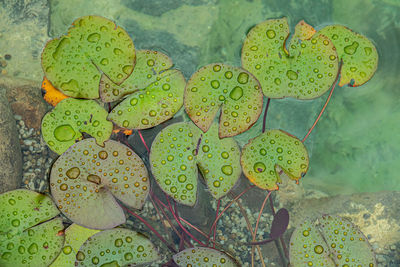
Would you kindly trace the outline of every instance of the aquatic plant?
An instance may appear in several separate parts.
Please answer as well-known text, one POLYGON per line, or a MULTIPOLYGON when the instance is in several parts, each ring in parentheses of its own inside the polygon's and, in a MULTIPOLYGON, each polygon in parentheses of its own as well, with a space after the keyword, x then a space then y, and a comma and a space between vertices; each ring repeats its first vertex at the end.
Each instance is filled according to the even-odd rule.
MULTIPOLYGON (((160 52, 149 50, 135 50, 132 40, 125 31, 107 19, 96 16, 86 16, 76 20, 65 35, 47 42, 42 54, 42 65, 45 75, 43 86, 47 92, 45 98, 56 107, 43 117, 42 132, 44 139, 51 149, 60 155, 53 165, 50 174, 50 187, 55 206, 48 197, 27 190, 10 192, 0 195, 0 203, 7 208, 0 211, 0 242, 0 261, 1 265, 14 266, 22 260, 24 265, 36 266, 40 255, 48 266, 59 254, 52 266, 117 266, 148 263, 160 258, 157 249, 148 238, 132 230, 121 228, 128 214, 143 223, 174 255, 164 266, 190 266, 196 264, 203 266, 239 266, 232 255, 228 255, 216 240, 217 224, 224 214, 235 202, 242 209, 238 200, 256 186, 267 191, 254 228, 247 222, 252 239, 246 242, 251 248, 251 262, 254 267, 254 255, 256 247, 262 264, 266 266, 259 246, 274 241, 277 245, 283 263, 296 266, 310 264, 307 255, 314 256, 310 263, 345 264, 347 258, 371 266, 376 266, 374 254, 362 233, 350 222, 335 216, 324 215, 315 222, 307 221, 297 227, 291 238, 289 253, 283 238, 289 223, 289 211, 283 208, 275 212, 271 194, 278 189, 283 172, 297 183, 308 172, 309 156, 304 143, 321 117, 339 80, 339 85, 360 86, 371 78, 377 67, 378 55, 372 41, 340 25, 330 25, 318 31, 303 21, 298 23, 288 44, 289 28, 286 18, 268 20, 257 25, 249 31, 242 48, 242 67, 232 66, 222 63, 212 63, 201 68, 186 82, 181 72, 173 67, 172 59, 160 52), (280 129, 267 129, 266 120, 271 99, 289 97, 305 100, 323 96, 330 89, 325 105, 304 137, 300 139, 280 129), (206 182, 208 190, 218 204, 215 216, 207 234, 178 213, 177 204, 192 206, 203 200, 198 196, 198 169, 206 182), (17 247, 10 244, 19 240, 27 240, 28 248, 49 234, 40 231, 52 222, 56 223, 48 239, 55 244, 50 250, 39 248, 28 259, 12 253, 17 247), (167 221, 177 239, 166 238, 139 214, 148 196, 161 221, 167 221), (175 116, 183 105, 188 117, 185 122, 175 123, 161 130, 149 148, 140 130, 159 125, 175 116), (237 135, 250 129, 262 113, 264 95, 266 100, 261 133, 246 144, 241 151, 235 139, 237 135), (269 239, 255 240, 263 210, 268 200, 273 214, 269 239), (141 159, 121 137, 124 129, 139 135, 147 152, 141 159), (242 170, 252 184, 235 196, 230 192, 238 180, 242 170), (46 222, 60 213, 56 207, 74 223, 64 231, 59 217, 46 222), (158 185, 150 183, 151 173, 164 194, 156 194, 154 188, 158 185), (232 201, 222 208, 220 199, 231 194, 232 201), (116 142, 112 133, 113 129, 119 131, 116 142), (22 216, 27 216, 26 224, 21 224, 22 216), (32 230, 32 239, 25 236, 32 230), (43 210, 45 199, 48 211, 43 210), (87 139, 83 132, 93 137, 87 139), (104 108, 108 104, 108 113, 104 108)), ((244 211, 243 216, 249 221, 244 211)))

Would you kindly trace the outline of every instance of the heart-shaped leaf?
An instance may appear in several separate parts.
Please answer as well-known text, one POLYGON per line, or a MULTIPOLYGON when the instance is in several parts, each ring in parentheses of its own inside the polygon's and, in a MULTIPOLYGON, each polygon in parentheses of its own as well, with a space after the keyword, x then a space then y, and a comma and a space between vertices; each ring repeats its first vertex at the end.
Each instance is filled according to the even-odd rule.
POLYGON ((108 113, 93 100, 86 100, 80 99, 68 98, 63 100, 50 112, 45 115, 42 120, 42 134, 44 139, 50 148, 50 149, 59 154, 61 154, 65 151, 78 140, 82 139, 82 135, 81 132, 85 132, 96 138, 97 143, 102 144, 109 138, 112 132, 113 126, 106 118, 108 113))
POLYGON ((93 235, 100 231, 83 227, 77 224, 71 224, 65 231, 65 241, 64 246, 61 252, 56 259, 49 267, 69 267, 74 266, 76 259, 76 255, 79 249, 88 238, 93 235))
POLYGON ((303 223, 293 232, 290 243, 290 262, 295 266, 302 266, 308 264, 308 266, 351 266, 377 266, 374 253, 366 238, 358 228, 349 221, 338 216, 325 215, 312 222, 308 220, 303 223))
POLYGON ((181 267, 194 266, 213 266, 234 267, 239 267, 240 265, 233 258, 226 254, 222 252, 212 248, 202 247, 195 247, 191 248, 188 248, 178 253, 173 256, 173 260, 181 267))
MULTIPOLYGON (((173 64, 171 59, 166 55, 158 51, 144 50, 136 50, 136 64, 132 73, 122 84, 118 85, 112 82, 106 75, 102 75, 100 83, 100 96, 103 102, 111 102, 116 101, 127 95, 136 91, 144 89, 151 84, 167 76, 161 76, 161 74, 171 68, 173 64)), ((164 85, 163 89, 169 89, 167 85, 164 85)))
POLYGON ((262 106, 263 98, 260 85, 253 75, 241 68, 230 66, 225 64, 215 63, 206 66, 200 69, 191 77, 186 86, 184 100, 185 110, 191 119, 203 132, 207 132, 222 105, 222 109, 219 121, 219 136, 222 138, 235 136, 247 130, 256 122, 262 111, 262 106))
POLYGON ((276 170, 278 166, 292 179, 297 181, 307 172, 309 161, 307 150, 301 141, 295 137, 281 130, 270 130, 250 140, 250 142, 243 147, 241 159, 241 163, 245 176, 253 183, 260 188, 268 190, 278 190, 278 184, 280 181, 280 177, 276 170))
POLYGON ((148 238, 139 233, 127 229, 119 228, 102 231, 90 237, 81 247, 76 256, 75 266, 125 266, 129 264, 137 265, 149 263, 158 259, 159 255, 155 247, 148 238))
POLYGON ((61 218, 51 219, 60 213, 50 198, 44 195, 29 190, 19 189, 0 194, 0 266, 8 267, 23 266, 47 266, 57 257, 64 243, 63 226, 61 218))
POLYGON ((364 36, 352 31, 346 27, 341 25, 329 25, 320 30, 318 33, 326 36, 331 39, 337 50, 339 58, 343 60, 343 64, 340 77, 339 86, 342 86, 346 84, 351 84, 351 86, 359 86, 370 80, 377 68, 378 60, 378 54, 376 48, 372 42, 364 36))
POLYGON ((301 99, 312 99, 323 95, 332 85, 337 75, 338 69, 338 61, 335 47, 331 41, 326 37, 320 34, 314 35, 315 30, 309 25, 302 21, 296 26, 294 35, 290 42, 288 51, 285 46, 289 34, 289 26, 286 18, 268 20, 257 25, 249 32, 242 48, 242 66, 253 74, 260 81, 264 95, 270 98, 278 98, 291 97, 301 99))
POLYGON ((121 28, 116 26, 113 22, 105 18, 97 16, 84 16, 74 21, 72 25, 69 29, 68 34, 52 40, 47 43, 42 54, 42 67, 45 75, 53 85, 67 95, 72 97, 93 99, 99 97, 99 85, 102 72, 115 83, 120 84, 132 73, 135 63, 135 51, 133 43, 126 31, 121 28))
POLYGON ((241 172, 240 165, 240 150, 236 142, 231 138, 220 139, 218 136, 218 124, 213 124, 207 133, 203 134, 196 126, 191 123, 177 123, 164 128, 157 136, 153 142, 150 155, 150 160, 153 174, 158 184, 164 191, 178 202, 187 205, 193 206, 196 202, 198 173, 196 164, 198 165, 202 174, 213 197, 218 199, 226 195, 239 178, 241 172))
POLYGON ((149 191, 149 183, 147 170, 142 160, 131 149, 120 143, 112 140, 104 141, 104 147, 97 145, 94 139, 90 138, 76 143, 57 159, 52 168, 50 176, 50 185, 52 194, 60 210, 70 219, 74 222, 93 229, 109 229, 125 222, 125 216, 122 209, 117 202, 116 198, 131 207, 138 209, 142 207, 149 191), (88 214, 95 214, 89 217, 88 214))

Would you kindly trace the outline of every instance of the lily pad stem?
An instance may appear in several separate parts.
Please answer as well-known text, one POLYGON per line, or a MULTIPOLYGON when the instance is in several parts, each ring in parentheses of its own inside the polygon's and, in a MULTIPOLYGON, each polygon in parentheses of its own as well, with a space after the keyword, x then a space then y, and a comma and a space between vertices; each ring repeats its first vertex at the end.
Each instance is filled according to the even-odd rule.
POLYGON ((268 98, 267 103, 265 108, 263 120, 262 133, 264 133, 266 129, 266 122, 267 114, 270 102, 270 100, 272 99, 268 98))

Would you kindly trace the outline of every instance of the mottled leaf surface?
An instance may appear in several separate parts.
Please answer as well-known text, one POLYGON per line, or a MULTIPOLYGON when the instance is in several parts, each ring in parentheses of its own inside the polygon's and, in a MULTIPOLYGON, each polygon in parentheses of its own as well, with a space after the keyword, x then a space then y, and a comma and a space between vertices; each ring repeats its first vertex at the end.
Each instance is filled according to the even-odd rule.
POLYGON ((109 229, 125 222, 125 216, 116 199, 131 207, 138 209, 142 207, 149 191, 149 183, 147 170, 142 160, 128 147, 118 142, 110 140, 104 142, 104 147, 97 145, 94 139, 90 138, 81 141, 72 146, 62 155, 57 159, 52 168, 50 176, 50 184, 51 192, 60 210, 72 221, 86 227, 96 229, 109 229))
POLYGON ((290 262, 296 266, 301 266, 307 264, 310 266, 371 266, 377 266, 374 252, 363 233, 353 224, 349 221, 338 216, 324 215, 313 222, 308 220, 303 223, 293 232, 290 243, 290 262))
POLYGON ((42 120, 42 135, 49 148, 58 154, 61 154, 77 141, 82 139, 82 131, 87 133, 96 139, 97 143, 102 144, 110 137, 113 127, 112 123, 106 119, 108 114, 102 107, 93 100, 86 100, 80 99, 68 98, 63 100, 51 111, 44 116, 42 120))
POLYGON ((127 229, 119 228, 102 231, 90 237, 81 247, 76 256, 75 266, 125 266, 128 264, 132 264, 136 265, 149 263, 158 259, 159 255, 155 247, 148 238, 139 233, 127 229))
POLYGON ((339 87, 347 84, 351 84, 351 86, 359 86, 371 79, 377 69, 378 61, 378 54, 375 46, 368 38, 351 30, 344 26, 340 25, 329 25, 320 30, 318 33, 327 36, 332 41, 336 48, 339 58, 343 60, 343 65, 341 71, 341 75, 339 83, 339 87))
POLYGON ((193 123, 177 123, 169 126, 162 130, 157 136, 153 142, 150 155, 150 160, 153 174, 157 182, 164 191, 178 202, 183 204, 192 206, 196 203, 198 176, 197 166, 199 167, 210 191, 213 197, 218 199, 227 194, 239 178, 241 172, 240 167, 240 151, 236 142, 231 138, 220 139, 218 135, 218 125, 214 124, 206 134, 202 133, 193 123))
POLYGON ((279 175, 276 170, 278 166, 292 179, 297 181, 308 171, 309 159, 307 151, 302 142, 297 138, 281 130, 269 130, 256 137, 243 147, 241 158, 241 163, 245 176, 253 183, 262 189, 271 190, 278 190, 278 183, 281 181, 279 175))
POLYGON ((219 110, 222 109, 219 121, 219 136, 222 138, 235 136, 247 130, 256 122, 262 111, 262 106, 263 98, 260 85, 253 75, 241 68, 218 63, 205 66, 192 75, 186 86, 184 100, 185 110, 191 119, 203 132, 207 132, 219 110))
POLYGON ((135 63, 135 51, 133 43, 127 32, 108 19, 98 16, 85 16, 75 20, 69 29, 68 34, 52 40, 47 43, 42 54, 42 67, 45 75, 55 87, 62 91, 65 95, 73 97, 94 99, 99 97, 99 86, 102 72, 115 83, 120 84, 132 73, 135 63))
POLYGON ((326 37, 319 34, 315 36, 315 30, 309 25, 303 21, 298 24, 287 48, 284 47, 289 35, 289 26, 286 18, 280 19, 273 19, 262 22, 251 29, 246 38, 242 50, 242 66, 256 77, 260 81, 264 95, 270 98, 278 98, 291 97, 299 99, 311 99, 316 98, 324 94, 332 85, 336 77, 338 70, 338 60, 336 50, 334 44, 326 37))
POLYGON ((61 218, 53 218, 60 213, 49 197, 29 190, 19 189, 0 194, 0 266, 10 267, 21 266, 46 266, 52 262, 58 255, 64 243, 63 226, 61 218))

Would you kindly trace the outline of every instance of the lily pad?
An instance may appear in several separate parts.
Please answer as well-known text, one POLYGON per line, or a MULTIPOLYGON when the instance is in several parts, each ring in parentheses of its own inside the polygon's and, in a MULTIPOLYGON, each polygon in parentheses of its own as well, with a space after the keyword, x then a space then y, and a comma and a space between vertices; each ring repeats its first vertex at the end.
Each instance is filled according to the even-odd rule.
POLYGON ((297 138, 281 130, 269 130, 250 140, 250 142, 243 147, 241 159, 241 163, 245 176, 253 183, 260 188, 268 190, 278 190, 279 188, 277 184, 281 182, 279 175, 277 171, 277 166, 281 169, 292 179, 298 181, 308 171, 309 159, 307 151, 302 142, 297 138))
POLYGON ((23 266, 47 266, 57 257, 64 243, 63 226, 61 218, 53 218, 59 214, 59 212, 55 205, 49 197, 30 190, 20 189, 0 194, 0 266, 8 267, 23 266))
POLYGON ((260 81, 264 95, 269 98, 278 98, 291 97, 299 99, 311 99, 316 98, 324 94, 332 85, 337 75, 338 69, 338 60, 335 46, 327 37, 320 34, 314 34, 315 30, 309 25, 302 20, 296 27, 293 38, 291 40, 287 50, 285 46, 287 40, 289 36, 289 26, 286 18, 280 19, 273 19, 265 21, 252 28, 245 40, 242 50, 242 66, 253 74, 260 81))
POLYGON ((76 255, 79 249, 88 238, 100 231, 83 227, 77 224, 71 224, 65 231, 65 242, 61 252, 56 259, 49 267, 69 267, 74 266, 76 259, 76 255))
POLYGON ((42 120, 42 134, 45 141, 48 145, 50 149, 59 154, 61 154, 77 141, 82 139, 82 135, 81 132, 85 132, 96 138, 97 143, 102 145, 110 136, 114 125, 106 119, 108 113, 93 100, 85 100, 81 99, 67 98, 58 103, 56 107, 45 115, 42 120))
POLYGON ((68 34, 52 40, 47 43, 42 54, 42 67, 45 75, 53 85, 64 93, 65 95, 73 97, 94 99, 99 97, 99 88, 101 73, 103 73, 116 84, 120 84, 132 73, 135 63, 135 51, 133 43, 126 31, 105 18, 97 16, 84 16, 74 21, 72 25, 69 29, 68 34))
POLYGON ((90 237, 81 247, 76 256, 75 266, 125 266, 128 264, 136 265, 149 263, 158 259, 159 255, 155 247, 148 238, 139 233, 127 229, 119 228, 102 231, 90 237))
POLYGON ((215 122, 208 132, 203 134, 194 124, 190 123, 179 123, 173 124, 163 129, 157 136, 153 142, 150 155, 150 160, 152 171, 157 182, 163 191, 180 203, 192 206, 196 203, 197 191, 198 166, 206 182, 212 196, 217 199, 225 196, 234 185, 238 179, 241 173, 240 162, 240 149, 236 142, 233 138, 228 138, 220 139, 218 136, 218 126, 215 122))
POLYGON ((349 221, 338 216, 324 215, 313 222, 308 220, 303 223, 293 232, 290 243, 290 262, 295 266, 329 266, 357 266, 377 266, 374 253, 366 238, 358 228, 349 221))
POLYGON ((95 139, 91 138, 76 143, 57 159, 52 168, 50 176, 50 186, 52 194, 60 210, 70 219, 77 224, 94 229, 108 229, 124 223, 126 219, 123 211, 116 199, 133 208, 140 209, 143 205, 149 191, 149 182, 147 170, 142 160, 129 148, 118 142, 110 140, 105 142, 103 147, 96 144, 95 139), (87 216, 93 214, 96 216, 87 216))
POLYGON ((157 81, 150 84, 143 90, 136 91, 127 97, 110 112, 108 119, 112 121, 120 127, 131 129, 147 129, 158 125, 174 116, 183 105, 183 93, 186 82, 181 72, 177 70, 169 70, 159 74, 157 81))
POLYGON ((241 68, 218 63, 214 63, 206 66, 200 69, 191 77, 186 86, 184 100, 185 110, 191 119, 203 132, 207 132, 211 125, 215 117, 222 106, 221 114, 219 120, 219 136, 222 138, 235 136, 247 130, 256 122, 262 111, 263 97, 260 84, 252 74, 241 68))
MULTIPOLYGON (((136 64, 132 73, 122 84, 118 85, 112 82, 106 75, 102 75, 100 83, 100 96, 103 102, 111 102, 116 101, 127 95, 136 91, 141 90, 153 83, 160 80, 162 78, 161 74, 169 69, 173 66, 172 60, 166 55, 158 51, 144 50, 136 50, 136 64)), ((167 88, 166 84, 164 87, 167 88)))
POLYGON ((331 25, 323 28, 318 33, 326 36, 331 39, 337 50, 339 58, 343 60, 343 64, 340 77, 339 86, 349 84, 352 86, 359 86, 371 79, 377 69, 378 61, 378 54, 375 46, 368 38, 351 30, 344 26, 340 25, 331 25))
POLYGON ((233 258, 226 254, 222 252, 212 248, 202 247, 195 247, 191 248, 188 248, 178 253, 173 256, 173 260, 181 267, 194 266, 204 266, 233 267, 239 267, 240 265, 233 258))

